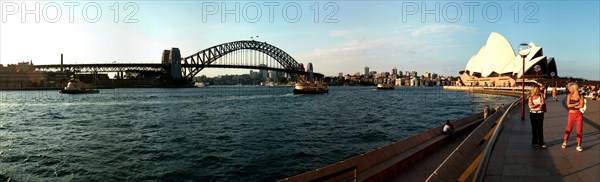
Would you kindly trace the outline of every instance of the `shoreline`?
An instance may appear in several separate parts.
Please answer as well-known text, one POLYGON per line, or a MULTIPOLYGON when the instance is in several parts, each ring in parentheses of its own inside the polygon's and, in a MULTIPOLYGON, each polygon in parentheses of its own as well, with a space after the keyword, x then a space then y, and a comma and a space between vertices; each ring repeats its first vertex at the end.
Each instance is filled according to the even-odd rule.
POLYGON ((64 87, 0 87, 0 91, 27 91, 44 90, 57 90, 57 91, 62 89, 64 87))

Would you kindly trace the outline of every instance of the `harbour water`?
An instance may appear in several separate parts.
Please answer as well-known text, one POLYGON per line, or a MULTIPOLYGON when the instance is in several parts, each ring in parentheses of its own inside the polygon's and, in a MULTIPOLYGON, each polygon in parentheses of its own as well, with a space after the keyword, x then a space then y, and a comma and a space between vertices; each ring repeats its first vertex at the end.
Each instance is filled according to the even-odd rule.
POLYGON ((54 91, 0 91, 0 179, 10 178, 19 181, 137 181, 141 180, 174 181, 273 181, 327 165, 376 148, 442 124, 446 119, 455 120, 480 111, 487 104, 494 106, 512 101, 512 97, 443 90, 438 87, 401 87, 394 90, 379 91, 372 87, 330 87, 330 93, 322 95, 292 95, 290 87, 211 87, 200 88, 168 89, 105 89, 100 94, 78 95, 62 95, 54 91))

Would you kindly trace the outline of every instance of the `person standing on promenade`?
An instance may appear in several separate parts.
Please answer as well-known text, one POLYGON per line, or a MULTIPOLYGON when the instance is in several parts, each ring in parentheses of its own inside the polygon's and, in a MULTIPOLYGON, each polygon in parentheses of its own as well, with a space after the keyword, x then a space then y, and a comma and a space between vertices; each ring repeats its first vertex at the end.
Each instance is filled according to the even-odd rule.
POLYGON ((544 90, 543 91, 544 99, 547 98, 547 94, 549 86, 548 84, 544 84, 544 90))
POLYGON ((584 98, 580 95, 577 83, 570 83, 567 87, 570 93, 567 97, 566 102, 568 109, 568 123, 566 127, 566 132, 564 136, 564 141, 561 148, 566 148, 568 139, 571 132, 573 128, 573 124, 576 123, 576 129, 577 137, 576 139, 578 144, 576 150, 580 152, 584 150, 581 148, 582 132, 583 134, 582 127, 582 114, 579 109, 583 107, 584 102, 584 98))
POLYGON ((544 113, 542 107, 545 101, 540 91, 540 86, 534 86, 531 91, 528 100, 529 100, 528 104, 530 108, 530 118, 532 130, 532 146, 535 147, 540 146, 545 149, 546 147, 544 140, 543 131, 543 127, 544 113))
POLYGON ((557 94, 557 88, 558 87, 554 86, 552 92, 553 101, 558 101, 557 94))
POLYGON ((541 84, 537 86, 540 87, 540 94, 542 95, 542 99, 546 100, 544 99, 547 97, 546 92, 546 88, 545 84, 541 84))

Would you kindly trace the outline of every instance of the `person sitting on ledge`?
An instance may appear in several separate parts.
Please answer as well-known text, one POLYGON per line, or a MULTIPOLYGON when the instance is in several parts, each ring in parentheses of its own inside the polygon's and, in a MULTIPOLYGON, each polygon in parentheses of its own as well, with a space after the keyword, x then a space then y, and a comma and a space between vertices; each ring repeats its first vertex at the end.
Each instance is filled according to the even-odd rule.
POLYGON ((454 125, 451 124, 449 120, 447 120, 443 128, 442 134, 451 136, 452 139, 455 139, 454 130, 455 129, 454 125))
POLYGON ((491 110, 489 105, 487 104, 486 104, 483 110, 483 117, 484 121, 487 119, 490 114, 491 110))

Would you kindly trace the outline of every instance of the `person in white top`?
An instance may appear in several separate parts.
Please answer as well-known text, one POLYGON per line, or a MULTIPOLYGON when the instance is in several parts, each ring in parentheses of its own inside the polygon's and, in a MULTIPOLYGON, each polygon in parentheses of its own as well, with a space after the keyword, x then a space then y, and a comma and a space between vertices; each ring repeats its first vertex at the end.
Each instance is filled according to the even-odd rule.
POLYGON ((454 139, 455 138, 454 131, 454 127, 455 129, 454 125, 451 124, 449 120, 447 120, 446 123, 443 128, 442 134, 449 135, 454 139))
POLYGON ((540 146, 545 149, 546 147, 544 140, 543 129, 543 124, 544 116, 543 105, 545 104, 544 99, 540 92, 540 87, 536 85, 537 86, 533 86, 528 99, 529 100, 528 104, 530 109, 530 118, 532 130, 532 146, 535 147, 540 146))

